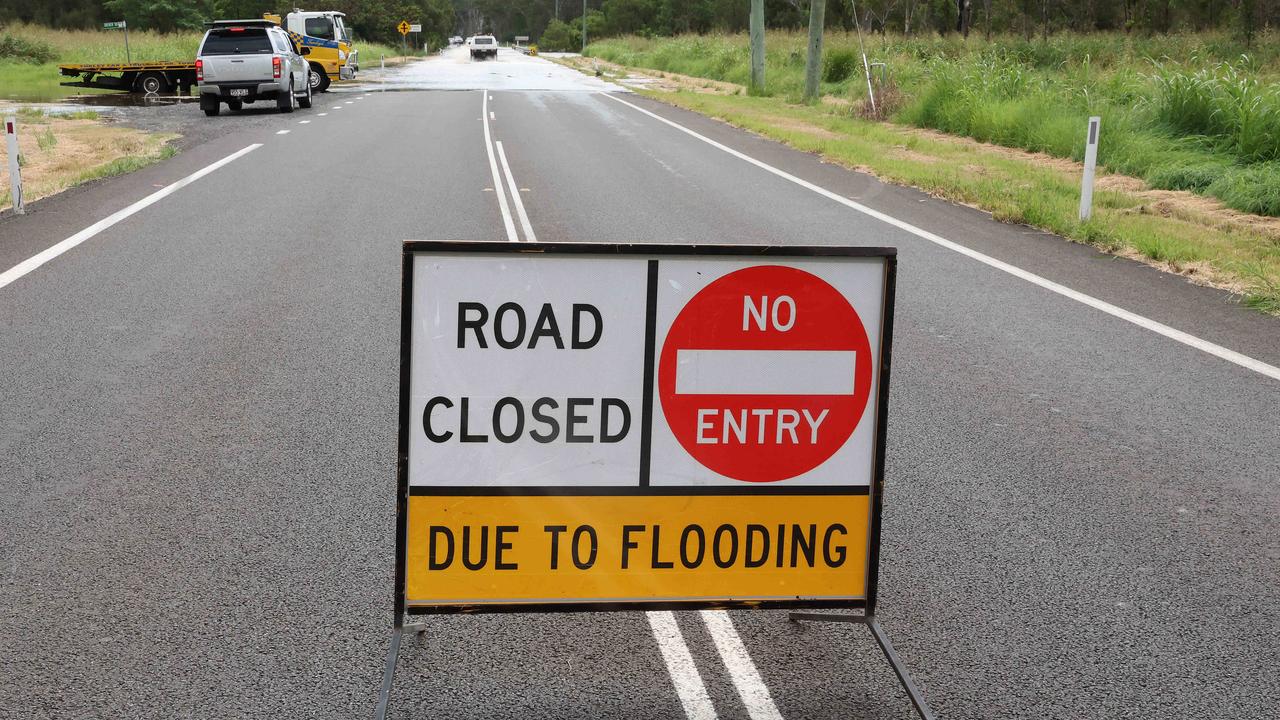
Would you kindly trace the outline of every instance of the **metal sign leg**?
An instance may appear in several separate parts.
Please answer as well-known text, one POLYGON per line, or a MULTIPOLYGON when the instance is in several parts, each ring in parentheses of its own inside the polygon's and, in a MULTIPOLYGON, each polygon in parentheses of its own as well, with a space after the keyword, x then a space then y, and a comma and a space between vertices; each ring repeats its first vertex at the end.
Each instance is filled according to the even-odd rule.
POLYGON ((789 619, 794 622, 808 621, 817 622, 838 622, 863 624, 867 626, 908 695, 916 711, 923 720, 935 720, 935 716, 904 665, 899 658, 889 638, 873 615, 851 615, 845 614, 789 612, 789 619))
POLYGON ((385 720, 390 691, 393 683, 401 640, 403 628, 397 623, 393 630, 382 683, 375 712, 375 720, 385 720))
POLYGON ((402 625, 398 621, 393 629, 390 647, 388 653, 384 675, 375 712, 375 720, 385 720, 389 699, 389 695, 393 684, 402 637, 405 632, 412 632, 419 636, 423 635, 427 628, 425 623, 402 625))

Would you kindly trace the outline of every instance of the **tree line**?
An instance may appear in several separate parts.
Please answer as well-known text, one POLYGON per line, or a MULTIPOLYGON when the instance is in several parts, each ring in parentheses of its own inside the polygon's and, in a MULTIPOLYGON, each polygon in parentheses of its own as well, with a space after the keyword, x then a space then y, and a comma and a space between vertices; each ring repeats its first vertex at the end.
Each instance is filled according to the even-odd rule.
MULTIPOLYGON (((1063 31, 1119 31, 1135 33, 1168 33, 1186 30, 1228 30, 1249 37, 1269 27, 1280 27, 1280 0, 826 0, 826 28, 912 34, 1019 34, 1029 37, 1063 31)), ((584 10, 588 39, 621 34, 664 35, 718 31, 745 32, 749 18, 750 0, 465 0, 317 0, 313 10, 339 10, 347 14, 348 24, 359 38, 398 43, 395 25, 401 19, 422 24, 425 36, 437 46, 451 35, 490 32, 505 40, 520 34, 538 38, 548 31, 562 44, 579 41, 584 10)), ((162 31, 199 28, 203 22, 214 18, 259 17, 265 12, 287 12, 294 4, 281 5, 277 0, 0 0, 0 22, 17 20, 58 27, 96 27, 105 21, 127 19, 132 27, 162 31)), ((766 27, 797 29, 808 26, 809 0, 765 0, 766 27)))
POLYGON ((126 20, 131 28, 168 32, 201 29, 204 22, 217 19, 256 19, 269 12, 284 15, 299 5, 308 10, 334 10, 346 13, 346 24, 359 39, 398 44, 401 37, 394 27, 401 20, 422 24, 424 37, 437 47, 454 31, 457 24, 455 7, 450 0, 314 0, 308 3, 290 0, 0 0, 0 22, 26 22, 58 28, 78 29, 100 27, 103 22, 126 20))

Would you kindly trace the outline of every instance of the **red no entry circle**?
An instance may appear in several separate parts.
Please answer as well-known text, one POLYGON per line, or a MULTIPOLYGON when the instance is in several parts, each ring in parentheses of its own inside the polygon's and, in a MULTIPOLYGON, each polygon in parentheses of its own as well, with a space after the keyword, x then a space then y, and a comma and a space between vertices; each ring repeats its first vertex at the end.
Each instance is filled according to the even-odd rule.
POLYGON ((748 482, 775 482, 810 472, 831 457, 849 439, 864 412, 870 393, 873 360, 866 331, 857 313, 842 294, 821 278, 800 269, 773 265, 747 268, 724 275, 697 293, 678 314, 663 343, 658 366, 658 394, 668 425, 684 449, 705 467, 724 476, 748 482))

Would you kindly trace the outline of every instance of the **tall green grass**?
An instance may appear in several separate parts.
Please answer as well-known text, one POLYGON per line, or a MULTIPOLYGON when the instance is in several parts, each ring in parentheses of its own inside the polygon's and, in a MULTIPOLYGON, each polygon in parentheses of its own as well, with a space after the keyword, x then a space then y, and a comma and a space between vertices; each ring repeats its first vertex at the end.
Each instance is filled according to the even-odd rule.
MULTIPOLYGON (((1118 34, 1060 34, 1046 41, 1002 36, 989 42, 976 37, 870 37, 865 41, 869 61, 888 64, 890 94, 901 98, 889 119, 997 144, 1081 160, 1088 117, 1102 116, 1099 162, 1111 170, 1142 177, 1155 187, 1207 193, 1242 211, 1280 216, 1280 191, 1274 189, 1280 150, 1280 36, 1270 34, 1249 51, 1227 35, 1210 34, 1141 38, 1118 34)), ((587 53, 622 64, 745 84, 749 70, 746 37, 739 34, 666 38, 616 38, 593 42, 587 53)), ((771 32, 767 38, 766 79, 768 94, 799 103, 802 93, 807 38, 803 33, 771 32)), ((826 94, 861 105, 867 92, 856 35, 827 33, 822 90, 826 94)))

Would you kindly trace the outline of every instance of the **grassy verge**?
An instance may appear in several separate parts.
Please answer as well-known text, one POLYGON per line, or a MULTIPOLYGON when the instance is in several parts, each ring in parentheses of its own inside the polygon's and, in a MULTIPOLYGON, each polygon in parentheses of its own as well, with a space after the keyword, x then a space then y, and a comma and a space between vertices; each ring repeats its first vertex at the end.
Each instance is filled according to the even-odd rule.
MULTIPOLYGON (((781 97, 748 97, 738 85, 667 75, 641 92, 656 99, 713 117, 854 169, 869 172, 889 182, 917 187, 942 198, 987 210, 1002 222, 1024 223, 1189 277, 1195 281, 1240 293, 1247 306, 1280 315, 1280 220, 1240 214, 1192 193, 1154 190, 1137 179, 1118 175, 1100 176, 1091 221, 1078 221, 1080 166, 1073 161, 991 145, 935 132, 854 117, 840 104, 803 105, 781 97)), ((590 59, 562 61, 591 73, 590 59)), ((627 69, 604 67, 605 77, 627 74, 627 69)))
POLYGON ((425 57, 426 53, 422 51, 408 50, 406 55, 398 45, 387 45, 370 42, 358 42, 357 45, 362 71, 379 69, 380 58, 385 57, 386 66, 390 67, 400 65, 415 59, 425 57))
MULTIPOLYGON (((1212 196, 1243 212, 1280 216, 1280 37, 1269 34, 1247 47, 1227 35, 1207 34, 1143 38, 1120 34, 1058 35, 1046 41, 1001 36, 989 42, 979 38, 868 37, 868 60, 886 64, 885 73, 875 73, 879 118, 1069 159, 1082 158, 1087 117, 1102 116, 1099 162, 1110 170, 1140 177, 1156 188, 1189 191, 1212 196)), ((666 38, 622 38, 599 41, 588 48, 588 54, 625 65, 743 84, 749 75, 746 37, 739 34, 666 38)), ((822 90, 829 102, 845 105, 851 114, 871 115, 856 35, 830 33, 826 35, 822 90)), ((771 32, 767 39, 766 94, 800 103, 806 54, 804 33, 771 32)))
MULTIPOLYGON (((172 156, 177 152, 169 143, 177 135, 149 133, 134 129, 102 124, 94 113, 86 112, 53 116, 36 110, 26 109, 17 112, 21 166, 25 202, 31 202, 89 181, 128 173, 172 156)), ((10 180, 7 171, 0 178, 0 209, 10 208, 12 204, 10 180)), ((0 167, 8 169, 7 149, 0 146, 0 167)))

